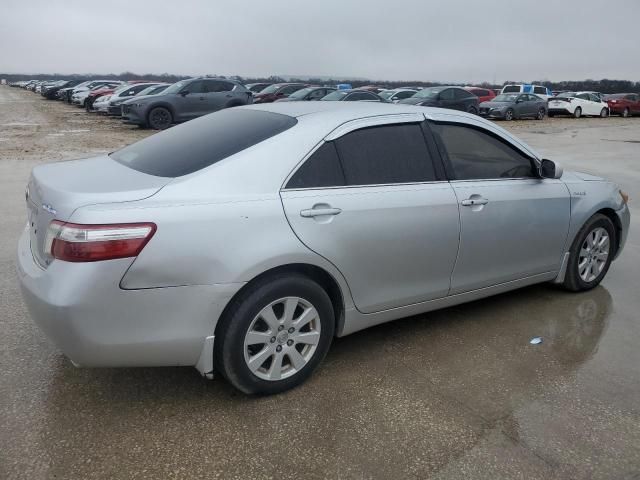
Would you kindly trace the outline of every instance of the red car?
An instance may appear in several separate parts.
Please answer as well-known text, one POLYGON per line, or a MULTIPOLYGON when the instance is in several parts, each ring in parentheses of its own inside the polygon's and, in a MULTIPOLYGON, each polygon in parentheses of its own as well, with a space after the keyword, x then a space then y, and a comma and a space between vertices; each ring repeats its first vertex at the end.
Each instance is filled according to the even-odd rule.
POLYGON ((478 98, 478 102, 481 103, 486 101, 490 101, 496 97, 496 93, 491 89, 487 88, 477 87, 469 86, 471 87, 464 87, 465 90, 477 96, 478 98))
POLYGON ((92 106, 96 99, 106 94, 114 93, 113 91, 123 85, 125 83, 109 83, 111 84, 106 84, 99 88, 90 91, 84 103, 85 108, 88 112, 92 110, 92 106))
POLYGON ((605 100, 608 105, 611 114, 618 114, 624 117, 627 117, 636 114, 640 114, 640 95, 632 93, 619 93, 619 94, 606 95, 605 100))
POLYGON ((267 87, 258 93, 253 95, 253 103, 271 103, 277 100, 288 97, 288 96, 297 91, 308 86, 309 85, 298 83, 281 83, 277 84, 274 84, 267 87))

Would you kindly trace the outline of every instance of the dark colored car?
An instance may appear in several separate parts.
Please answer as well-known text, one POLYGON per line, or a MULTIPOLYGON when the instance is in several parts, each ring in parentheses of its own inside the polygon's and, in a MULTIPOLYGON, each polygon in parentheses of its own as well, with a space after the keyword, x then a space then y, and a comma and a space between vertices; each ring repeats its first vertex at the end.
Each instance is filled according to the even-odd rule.
POLYGON ((301 89, 307 87, 307 84, 295 83, 280 83, 278 84, 274 84, 267 87, 258 93, 253 95, 254 103, 270 103, 280 99, 284 98, 301 89))
POLYGON ((460 87, 452 86, 442 86, 438 87, 429 87, 421 90, 412 97, 407 99, 402 100, 397 103, 452 109, 468 112, 474 114, 478 113, 479 104, 478 97, 472 93, 460 87))
POLYGON ((353 89, 351 90, 337 90, 329 94, 320 100, 325 101, 360 101, 381 102, 388 103, 387 101, 372 91, 360 89, 353 89))
POLYGON ((529 117, 543 120, 547 112, 547 100, 532 94, 507 93, 496 96, 493 100, 481 103, 479 107, 479 114, 484 117, 504 119, 509 121, 515 119, 529 117))
POLYGON ((308 87, 299 90, 293 93, 288 97, 276 100, 277 102, 296 101, 315 101, 320 100, 327 95, 337 90, 333 87, 308 87))
POLYGON ((183 122, 226 108, 248 104, 252 103, 252 94, 243 84, 232 80, 205 77, 189 79, 177 82, 168 87, 161 94, 134 97, 122 103, 122 115, 124 123, 159 129, 166 129, 174 123, 183 122))
POLYGON ((260 93, 263 90, 268 87, 272 85, 272 83, 253 83, 245 85, 246 88, 254 94, 260 93))
POLYGON ((490 101, 496 97, 496 93, 492 89, 480 87, 475 87, 471 86, 469 87, 465 87, 465 91, 466 90, 473 94, 477 96, 480 104, 483 102, 490 101))
POLYGON ((59 99, 58 94, 62 89, 67 88, 72 88, 79 84, 85 80, 72 80, 68 81, 59 82, 58 84, 47 87, 43 90, 41 90, 41 94, 47 99, 50 100, 59 99))
POLYGON ((606 96, 604 100, 608 103, 610 114, 617 114, 625 117, 640 114, 640 95, 633 93, 620 93, 606 96))

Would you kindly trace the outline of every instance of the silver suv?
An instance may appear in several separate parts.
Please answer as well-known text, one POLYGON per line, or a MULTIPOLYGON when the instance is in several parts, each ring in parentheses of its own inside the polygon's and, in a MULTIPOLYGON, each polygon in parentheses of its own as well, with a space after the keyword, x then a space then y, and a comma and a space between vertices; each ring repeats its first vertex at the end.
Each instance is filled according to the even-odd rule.
POLYGON ((189 79, 177 82, 169 87, 161 94, 134 98, 122 103, 122 115, 124 123, 161 130, 167 128, 173 124, 186 121, 226 108, 248 104, 252 103, 252 94, 246 87, 239 83, 231 80, 204 77, 189 79))

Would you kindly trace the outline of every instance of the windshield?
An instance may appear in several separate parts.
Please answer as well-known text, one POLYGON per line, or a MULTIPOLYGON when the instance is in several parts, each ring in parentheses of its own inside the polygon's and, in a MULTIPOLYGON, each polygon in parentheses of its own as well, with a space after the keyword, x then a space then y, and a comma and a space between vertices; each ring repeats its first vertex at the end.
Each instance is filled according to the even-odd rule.
POLYGON ((275 84, 267 87, 259 92, 261 94, 266 94, 275 93, 280 87, 280 85, 276 84, 275 84))
POLYGON ((412 97, 417 98, 433 98, 437 97, 440 92, 444 90, 444 87, 429 87, 431 88, 426 88, 421 90, 412 97))
POLYGON ((163 92, 168 94, 171 93, 177 93, 183 89, 188 83, 188 81, 187 80, 183 80, 175 83, 169 86, 169 87, 163 92))
POLYGON ((129 85, 122 85, 124 86, 119 86, 114 90, 113 95, 116 95, 122 92, 127 90, 132 87, 129 85))
POLYGON ((157 86, 159 85, 153 85, 155 86, 150 86, 144 89, 137 94, 135 95, 137 96, 150 95, 159 93, 169 87, 166 85, 157 86))
POLYGON ((348 91, 335 91, 331 93, 322 98, 321 100, 326 101, 331 101, 340 100, 345 96, 347 95, 348 91))
POLYGON ((520 86, 518 85, 508 85, 503 88, 502 93, 519 93, 520 91, 520 86))
POLYGON ((288 97, 293 99, 304 98, 306 95, 314 90, 314 88, 304 88, 302 89, 297 91, 292 94, 288 97))
POLYGON ((519 95, 517 94, 500 94, 495 97, 492 101, 499 102, 511 102, 516 101, 519 95))

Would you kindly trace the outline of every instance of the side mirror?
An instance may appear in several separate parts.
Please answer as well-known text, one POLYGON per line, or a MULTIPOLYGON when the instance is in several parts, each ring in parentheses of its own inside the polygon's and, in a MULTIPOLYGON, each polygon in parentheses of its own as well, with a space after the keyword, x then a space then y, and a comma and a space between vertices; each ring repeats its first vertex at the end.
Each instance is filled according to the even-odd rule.
POLYGON ((561 165, 552 161, 547 159, 543 159, 541 163, 540 169, 540 173, 542 178, 558 179, 562 177, 563 169, 561 165))
POLYGON ((189 94, 189 91, 187 90, 182 90, 179 94, 184 97, 189 94))

